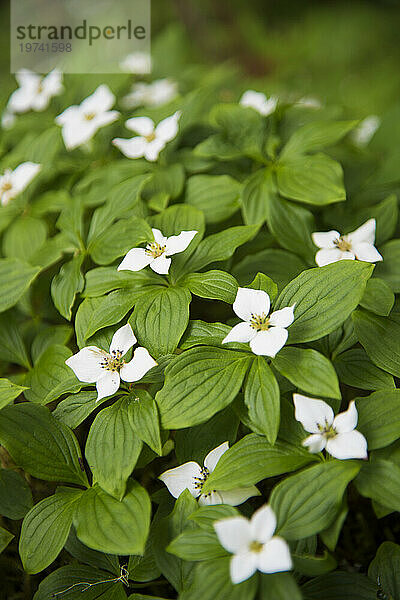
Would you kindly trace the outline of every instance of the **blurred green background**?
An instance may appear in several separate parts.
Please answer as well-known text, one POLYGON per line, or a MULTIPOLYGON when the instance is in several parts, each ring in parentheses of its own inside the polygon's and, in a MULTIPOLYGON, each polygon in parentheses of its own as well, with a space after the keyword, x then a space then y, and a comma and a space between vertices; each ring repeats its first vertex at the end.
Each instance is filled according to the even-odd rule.
MULTIPOLYGON (((342 1, 307 0, 152 0, 153 49, 162 58, 157 70, 164 75, 177 75, 186 64, 207 64, 214 65, 227 61, 236 66, 248 85, 271 93, 314 96, 324 103, 341 105, 354 116, 362 117, 372 113, 381 114, 397 101, 400 88, 400 46, 399 42, 400 4, 398 0, 352 0, 342 1)), ((13 85, 9 74, 9 60, 7 31, 9 1, 1 3, 0 16, 4 27, 0 42, 0 65, 2 80, 2 97, 13 85)))

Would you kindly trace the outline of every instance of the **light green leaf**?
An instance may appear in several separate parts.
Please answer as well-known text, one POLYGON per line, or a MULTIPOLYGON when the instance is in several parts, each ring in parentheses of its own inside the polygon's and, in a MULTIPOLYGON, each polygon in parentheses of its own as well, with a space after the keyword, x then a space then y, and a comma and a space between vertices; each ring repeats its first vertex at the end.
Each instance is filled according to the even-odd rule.
POLYGON ((152 174, 150 178, 146 181, 141 191, 141 195, 143 199, 149 202, 160 193, 166 194, 167 198, 176 199, 181 195, 185 181, 185 171, 181 164, 176 163, 165 167, 161 167, 157 166, 156 170, 152 174))
POLYGON ((273 172, 268 169, 261 169, 252 174, 246 181, 241 193, 241 203, 243 220, 246 225, 260 224, 264 222, 266 218, 269 204, 276 196, 277 192, 273 172))
POLYGON ((223 340, 232 328, 222 323, 209 323, 199 320, 193 320, 195 321, 190 321, 180 344, 180 348, 184 350, 198 345, 221 346, 223 340))
POLYGON ((108 494, 97 485, 85 491, 77 507, 74 517, 74 524, 78 538, 90 548, 107 553, 120 555, 143 554, 150 524, 151 503, 147 492, 135 481, 129 479, 126 493, 122 501, 117 500, 112 496, 108 494))
POLYGON ((10 469, 0 469, 0 514, 10 519, 22 519, 32 506, 32 493, 25 479, 17 472, 10 469))
POLYGON ((85 600, 126 600, 126 595, 122 583, 114 581, 116 576, 89 566, 78 566, 66 565, 54 571, 41 582, 33 600, 47 600, 59 597, 63 600, 76 600, 80 598, 80 595, 86 596, 85 600), (93 586, 86 590, 87 584, 92 584, 93 586))
POLYGON ((390 389, 395 387, 393 376, 377 367, 371 362, 366 353, 362 348, 353 348, 340 354, 334 359, 333 364, 338 374, 340 380, 347 385, 357 388, 368 390, 390 389))
POLYGON ((34 364, 36 364, 43 352, 53 345, 65 346, 71 338, 73 331, 72 327, 67 324, 63 325, 44 325, 44 326, 35 337, 32 343, 31 349, 31 353, 34 364))
POLYGON ((326 551, 322 556, 315 556, 303 554, 292 554, 292 557, 294 565, 294 570, 306 576, 316 576, 324 574, 334 570, 337 566, 337 562, 333 556, 326 551))
POLYGON ((0 314, 0 359, 4 361, 18 364, 26 368, 30 368, 30 362, 26 350, 23 338, 22 338, 20 328, 12 313, 8 313, 6 314, 0 314))
POLYGON ((0 409, 7 405, 19 396, 23 392, 29 388, 23 387, 15 384, 5 378, 0 378, 0 409))
POLYGON ((216 521, 225 518, 239 515, 238 509, 229 505, 205 505, 203 506, 199 506, 197 510, 190 515, 189 519, 196 523, 200 528, 213 533, 215 532, 213 524, 216 521))
POLYGON ((191 529, 182 533, 177 537, 167 546, 166 551, 171 553, 182 559, 190 561, 198 561, 211 560, 227 556, 227 551, 221 546, 215 533, 200 528, 195 530, 191 529))
POLYGON ((154 400, 146 390, 138 388, 126 398, 124 402, 130 423, 137 436, 151 448, 158 455, 162 455, 162 449, 159 419, 157 405, 154 400))
POLYGON ((258 272, 262 272, 271 278, 277 285, 280 290, 307 267, 307 266, 301 258, 290 252, 278 249, 267 249, 260 252, 247 256, 242 260, 232 269, 232 273, 238 281, 240 285, 249 285, 252 279, 256 276, 258 272))
POLYGON ((285 159, 310 152, 314 152, 337 143, 343 137, 349 133, 358 123, 358 121, 312 121, 296 130, 284 147, 279 158, 285 159))
POLYGON ((77 255, 62 266, 59 273, 53 278, 51 286, 51 293, 54 304, 60 314, 68 320, 71 320, 72 308, 75 300, 76 294, 82 291, 84 287, 84 278, 80 270, 84 259, 84 255, 77 255))
POLYGON ((366 283, 373 271, 373 265, 363 262, 341 261, 326 266, 306 270, 288 284, 280 294, 274 310, 295 304, 293 324, 289 326, 289 343, 305 342, 318 339, 333 331, 343 323, 356 307, 361 299, 365 289, 366 283))
POLYGON ((207 223, 215 223, 226 220, 234 214, 239 208, 239 197, 241 189, 241 185, 234 179, 227 175, 194 175, 188 179, 186 186, 185 198, 185 202, 204 212, 205 218, 207 223))
POLYGON ((8 258, 6 259, 0 259, 0 312, 3 312, 15 305, 37 276, 41 268, 31 266, 15 258, 8 258))
POLYGON ((187 287, 192 293, 200 297, 204 298, 220 300, 232 304, 237 296, 238 285, 234 277, 225 271, 211 270, 204 273, 191 273, 187 275, 181 280, 180 284, 187 287))
POLYGON ((247 287, 258 290, 262 290, 266 292, 269 296, 272 301, 274 300, 277 294, 278 290, 277 286, 272 279, 263 273, 257 273, 257 274, 251 283, 247 287))
POLYGON ((262 432, 270 443, 274 444, 278 433, 280 421, 280 393, 278 384, 272 371, 268 365, 264 357, 258 356, 253 361, 245 382, 245 388, 244 400, 247 407, 250 420, 256 424, 257 430, 262 432))
POLYGON ((394 294, 389 285, 383 280, 376 278, 372 278, 367 281, 367 285, 363 296, 359 304, 364 308, 372 312, 381 316, 388 316, 394 304, 395 298, 394 294))
POLYGON ((137 272, 123 271, 119 271, 114 267, 99 267, 86 272, 86 283, 83 295, 87 297, 95 297, 102 296, 111 291, 119 289, 129 289, 135 303, 141 295, 153 290, 162 285, 166 285, 165 278, 155 273, 150 269, 137 272))
POLYGON ((375 557, 369 566, 368 573, 369 578, 379 583, 383 594, 390 595, 396 599, 400 597, 400 583, 398 575, 400 571, 400 546, 390 541, 384 541, 379 547, 375 557))
POLYGON ((121 219, 107 228, 106 230, 92 239, 89 245, 88 250, 94 262, 100 265, 106 265, 123 256, 131 249, 141 245, 142 243, 152 241, 153 237, 150 227, 145 220, 137 217, 131 217, 126 219, 121 219))
POLYGON ((156 396, 156 400, 159 407, 162 426, 168 429, 177 429, 194 425, 204 422, 233 401, 239 391, 249 364, 250 357, 246 354, 218 348, 205 347, 192 349, 179 356, 166 370, 166 379, 164 387, 156 396))
POLYGON ((37 251, 42 247, 46 240, 47 234, 47 227, 46 222, 41 219, 36 218, 26 215, 24 215, 15 220, 9 228, 5 232, 3 240, 3 253, 6 258, 15 258, 33 264, 37 264, 31 260, 37 251))
POLYGON ((309 262, 313 262, 315 252, 315 248, 312 242, 311 234, 315 229, 315 222, 312 213, 306 209, 293 203, 276 196, 272 196, 269 200, 267 208, 267 221, 269 229, 277 241, 282 247, 299 255, 309 262))
POLYGON ((379 250, 383 256, 383 261, 377 264, 376 275, 388 283, 395 294, 400 292, 400 239, 396 239, 388 242, 379 250))
POLYGON ((393 511, 400 511, 400 467, 396 464, 388 460, 377 458, 376 459, 365 463, 355 481, 356 486, 360 494, 377 502, 393 511))
POLYGON ((107 397, 97 402, 97 392, 90 392, 84 391, 68 396, 58 404, 52 414, 59 421, 63 423, 72 429, 74 429, 84 421, 93 411, 99 407, 102 402, 107 400, 107 397))
POLYGON ((381 317, 365 311, 357 310, 352 316, 354 323, 356 334, 360 343, 362 344, 371 360, 380 368, 400 378, 400 319, 394 315, 391 317, 381 317))
POLYGON ((302 595, 293 576, 288 573, 275 573, 266 575, 264 574, 261 575, 260 600, 289 600, 302 600, 302 595))
POLYGON ((366 397, 356 399, 356 404, 358 412, 358 422, 357 429, 362 432, 367 439, 368 443, 368 449, 371 450, 387 446, 399 438, 400 438, 399 424, 400 420, 400 390, 388 389, 387 390, 377 391, 366 397))

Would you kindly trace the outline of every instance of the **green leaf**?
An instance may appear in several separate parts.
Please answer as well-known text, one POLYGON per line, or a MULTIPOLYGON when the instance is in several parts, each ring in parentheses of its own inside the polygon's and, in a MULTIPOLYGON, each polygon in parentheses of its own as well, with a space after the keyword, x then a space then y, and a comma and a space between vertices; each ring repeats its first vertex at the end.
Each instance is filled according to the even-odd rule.
POLYGON ((12 470, 0 469, 0 514, 10 519, 22 519, 32 506, 32 493, 25 479, 17 472, 12 470))
POLYGON ((121 571, 119 561, 117 556, 98 552, 87 547, 77 538, 74 527, 72 526, 66 543, 64 547, 66 551, 80 562, 109 572, 119 576, 121 571))
POLYGON ((14 258, 8 258, 6 259, 0 259, 0 312, 3 312, 14 306, 29 287, 39 273, 40 268, 31 266, 26 263, 14 258))
POLYGON ((357 600, 377 600, 378 587, 364 575, 356 573, 348 573, 344 571, 338 571, 336 572, 318 577, 304 584, 301 589, 302 589, 304 600, 321 600, 322 597, 325 600, 354 600, 355 590, 357 594, 357 600))
MULTIPOLYGON (((89 392, 83 391, 69 396, 60 402, 52 413, 55 418, 72 429, 75 429, 79 425, 95 410, 99 407, 102 401, 97 401, 97 392, 89 392)), ((103 399, 106 401, 107 397, 103 399)))
POLYGON ((270 443, 274 444, 278 433, 280 421, 280 393, 278 384, 272 371, 268 365, 264 357, 258 356, 253 360, 252 365, 246 379, 244 399, 247 407, 250 420, 254 422, 270 443))
POLYGON ((163 168, 157 167, 148 181, 146 181, 141 191, 141 196, 149 202, 160 193, 166 194, 168 198, 176 199, 181 195, 185 181, 185 171, 181 164, 173 164, 163 168))
POLYGON ((393 511, 400 511, 400 466, 388 460, 377 458, 376 459, 365 463, 355 481, 356 486, 360 494, 377 502, 393 511))
POLYGON ((240 285, 249 285, 250 281, 260 272, 264 273, 272 279, 277 285, 280 290, 307 267, 304 261, 294 254, 281 249, 267 249, 260 252, 247 256, 242 260, 232 269, 232 273, 238 281, 240 285))
POLYGON ((220 232, 207 237, 201 241, 193 255, 185 266, 186 272, 199 271, 210 263, 217 262, 230 258, 238 247, 244 244, 255 236, 259 228, 258 225, 250 225, 246 226, 240 226, 228 228, 220 232))
POLYGON ((334 359, 333 363, 340 380, 347 385, 357 388, 368 390, 390 389, 395 387, 394 379, 390 374, 380 369, 371 362, 366 353, 362 348, 353 348, 340 354, 334 359))
POLYGON ((54 561, 64 546, 68 536, 72 522, 73 514, 77 503, 83 492, 79 490, 64 487, 58 489, 54 495, 46 498, 34 506, 25 517, 22 526, 19 550, 24 569, 27 573, 34 574, 42 571, 54 561))
POLYGON ((246 225, 262 224, 266 218, 269 204, 276 196, 276 186, 272 171, 269 169, 261 169, 252 174, 246 181, 241 193, 241 203, 243 220, 246 225))
POLYGON ((86 283, 83 295, 87 297, 96 297, 101 296, 111 291, 119 289, 129 289, 135 303, 140 296, 162 285, 166 285, 165 278, 153 272, 151 269, 138 272, 123 271, 119 271, 114 267, 99 267, 86 272, 86 283))
POLYGON ((285 159, 278 163, 276 174, 279 193, 286 198, 302 202, 313 205, 321 206, 346 200, 346 195, 343 182, 343 171, 340 164, 327 156, 323 154, 316 154, 311 156, 295 156, 285 159))
POLYGON ((12 313, 8 313, 6 314, 0 314, 0 359, 4 361, 18 364, 26 368, 30 368, 30 362, 26 350, 24 342, 22 338, 20 328, 12 313))
POLYGON ((140 344, 147 348, 151 355, 156 358, 171 353, 176 349, 183 334, 187 327, 189 319, 189 306, 191 299, 191 294, 187 289, 179 287, 162 287, 152 292, 148 292, 136 305, 131 320, 131 324, 140 344))
POLYGON ((44 220, 25 215, 15 220, 9 228, 5 232, 3 240, 3 253, 5 257, 18 259, 33 264, 32 259, 37 251, 42 247, 46 240, 47 234, 47 226, 44 220))
POLYGON ((238 285, 234 277, 225 271, 211 270, 204 273, 190 273, 179 283, 183 286, 186 286, 192 293, 202 298, 221 300, 230 304, 234 302, 238 289, 238 285))
POLYGON ((324 574, 334 570, 337 566, 337 562, 333 556, 326 551, 322 556, 317 556, 302 554, 292 554, 292 557, 294 565, 294 570, 306 576, 316 576, 324 574))
POLYGON ((224 557, 199 563, 195 568, 193 582, 191 586, 180 595, 180 600, 197 600, 200 598, 203 600, 253 600, 257 590, 257 577, 253 577, 239 584, 232 584, 229 572, 230 557, 224 557))
POLYGON ((400 390, 387 389, 375 392, 369 396, 356 399, 356 404, 358 412, 358 422, 357 429, 362 432, 367 439, 368 443, 368 449, 371 450, 387 446, 396 440, 400 437, 400 433, 398 425, 400 421, 400 390))
POLYGON ((85 600, 126 600, 126 595, 124 591, 123 584, 115 581, 115 575, 110 576, 110 574, 92 567, 82 565, 78 566, 66 565, 54 571, 41 582, 33 600, 47 600, 60 597, 64 600, 75 600, 81 596, 85 596, 85 600), (90 583, 93 586, 85 590, 90 583))
POLYGON ((278 298, 275 309, 279 309, 295 304, 294 317, 294 323, 288 328, 289 334, 289 343, 294 343, 310 341, 320 338, 333 331, 343 323, 356 307, 361 299, 365 289, 366 283, 373 271, 373 265, 363 262, 341 261, 326 266, 306 270, 288 284, 281 293, 278 298))
POLYGON ((84 287, 84 278, 80 270, 83 262, 83 255, 77 255, 61 267, 60 271, 53 279, 51 287, 51 294, 55 306, 61 315, 68 320, 71 320, 72 308, 75 300, 76 294, 82 291, 84 287))
POLYGON ((177 429, 194 425, 204 422, 233 401, 239 391, 249 364, 250 356, 229 350, 209 347, 194 348, 180 355, 166 370, 166 379, 165 384, 161 391, 157 393, 156 399, 160 412, 162 427, 169 429, 177 429))
POLYGON ((206 493, 214 489, 227 490, 239 487, 247 487, 267 478, 296 470, 317 459, 303 449, 278 440, 273 447, 264 437, 253 434, 248 434, 225 452, 218 462, 214 470, 209 476, 203 487, 203 492, 206 493))
POLYGON ((236 508, 229 505, 206 505, 204 506, 199 506, 197 510, 190 515, 189 519, 197 524, 201 528, 210 532, 215 533, 214 527, 213 525, 215 521, 229 517, 238 516, 239 512, 236 508))
POLYGON ((376 275, 388 283, 388 284, 395 293, 400 293, 400 239, 396 239, 388 242, 379 250, 383 256, 383 261, 377 264, 376 275))
POLYGON ((396 316, 390 317, 381 317, 365 311, 357 310, 352 316, 354 323, 356 334, 359 341, 365 349, 371 360, 380 368, 400 378, 400 321, 396 316))
POLYGON ((142 448, 142 442, 135 432, 130 422, 127 403, 122 399, 99 412, 90 428, 85 449, 85 455, 93 475, 93 483, 97 483, 107 492, 120 501, 124 496, 128 479, 134 468, 142 448))
POLYGON ((5 446, 16 464, 35 477, 49 481, 60 481, 74 483, 81 485, 87 485, 87 480, 81 464, 82 459, 78 443, 75 437, 68 427, 57 422, 46 407, 27 403, 23 403, 4 407, 0 412, 0 443, 5 446))
POLYGON ((335 370, 331 362, 324 356, 315 350, 292 347, 283 347, 272 361, 273 367, 302 391, 318 396, 337 399, 341 398, 339 383, 335 370))
POLYGON ((375 278, 369 279, 363 296, 359 304, 364 308, 372 312, 381 316, 388 316, 394 304, 395 297, 389 285, 383 280, 375 278))
POLYGON ((143 487, 133 480, 129 480, 126 493, 122 501, 117 500, 112 496, 108 494, 97 485, 85 491, 77 507, 74 517, 74 524, 78 538, 88 547, 106 553, 122 555, 143 554, 150 524, 151 505, 149 496, 143 487))
POLYGON ((31 348, 31 354, 35 365, 43 353, 43 352, 53 345, 58 345, 65 346, 71 337, 73 330, 71 326, 67 324, 63 325, 50 325, 52 326, 45 325, 34 338, 31 348))
POLYGON ((1 527, 0 528, 0 554, 2 553, 9 544, 14 537, 14 535, 9 532, 5 529, 1 527))
POLYGON ((180 347, 182 349, 186 349, 200 345, 206 345, 210 346, 213 345, 220 346, 223 340, 232 328, 222 323, 209 323, 199 320, 193 320, 195 321, 190 321, 181 342, 180 347))
POLYGON ((379 547, 375 557, 369 566, 368 573, 369 578, 379 583, 379 586, 383 593, 387 595, 389 594, 395 599, 400 598, 400 582, 397 574, 400 572, 400 546, 390 541, 384 541, 379 547))
POLYGON ((190 561, 200 561, 216 559, 227 555, 227 551, 221 546, 215 533, 200 528, 195 530, 191 529, 182 533, 167 546, 166 550, 182 559, 190 561))
POLYGON ((154 400, 146 390, 140 389, 136 389, 126 400, 126 409, 130 423, 137 436, 151 448, 158 455, 162 455, 162 449, 159 419, 157 405, 154 400))
POLYGON ((132 248, 134 248, 145 242, 151 241, 153 237, 150 227, 145 220, 137 217, 131 217, 129 218, 120 220, 110 226, 103 232, 92 239, 89 245, 88 250, 94 262, 100 265, 107 265, 126 254, 132 248))
POLYGON ((23 387, 15 384, 5 378, 0 378, 0 409, 7 405, 19 396, 23 392, 29 388, 23 387))
POLYGON ((294 132, 284 147, 280 155, 281 159, 286 159, 289 157, 294 157, 299 154, 317 151, 337 143, 343 137, 349 133, 358 123, 358 121, 314 121, 302 126, 294 132))
POLYGON ((293 576, 288 573, 275 573, 266 575, 264 574, 261 575, 260 600, 289 600, 302 600, 302 595, 293 576))
POLYGON ((269 295, 271 300, 274 300, 276 296, 278 291, 278 287, 271 278, 262 273, 257 273, 257 274, 251 283, 247 287, 258 290, 263 290, 269 295))
POLYGON ((225 220, 232 216, 239 208, 239 198, 241 189, 241 185, 234 179, 227 175, 195 175, 187 179, 185 197, 185 202, 204 212, 205 219, 207 223, 217 223, 225 220))
POLYGON ((327 528, 335 516, 347 486, 350 481, 355 478, 361 467, 356 461, 339 461, 335 460, 313 466, 284 480, 274 487, 270 499, 270 503, 277 516, 278 524, 277 533, 287 539, 300 539, 317 533, 327 528))
POLYGON ((64 346, 54 344, 48 347, 39 357, 34 367, 29 373, 26 379, 26 382, 30 389, 25 392, 25 396, 29 401, 45 405, 59 398, 63 393, 79 391, 83 384, 76 377, 72 369, 65 364, 65 360, 69 358, 72 354, 70 350, 64 346))

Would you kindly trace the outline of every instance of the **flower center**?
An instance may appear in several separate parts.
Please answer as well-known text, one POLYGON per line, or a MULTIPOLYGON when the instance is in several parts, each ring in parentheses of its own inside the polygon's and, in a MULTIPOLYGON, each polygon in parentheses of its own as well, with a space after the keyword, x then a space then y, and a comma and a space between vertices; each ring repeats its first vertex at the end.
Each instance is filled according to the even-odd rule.
POLYGON ((154 258, 156 258, 160 256, 165 252, 166 248, 166 245, 162 246, 158 243, 157 242, 153 242, 148 244, 147 243, 146 249, 145 251, 147 255, 151 256, 154 258))
POLYGON ((344 252, 349 251, 351 251, 352 248, 350 243, 349 242, 345 240, 343 236, 342 236, 335 240, 334 239, 334 243, 336 247, 340 250, 344 252))
POLYGON ((201 469, 201 473, 199 477, 194 477, 194 485, 195 489, 197 489, 201 491, 203 487, 205 482, 209 476, 210 472, 207 468, 203 466, 201 469))
POLYGON ((1 189, 0 188, 1 193, 3 193, 7 192, 11 190, 13 186, 12 185, 10 182, 6 182, 2 184, 1 189))
POLYGON ((122 358, 122 352, 119 350, 115 350, 110 354, 104 353, 103 359, 99 365, 104 369, 114 372, 119 372, 125 361, 122 358))
POLYGON ((43 87, 42 83, 41 81, 38 85, 37 89, 37 93, 39 94, 42 93, 44 88, 43 87))
POLYGON ((96 115, 94 112, 89 112, 91 113, 85 113, 84 116, 85 120, 90 121, 94 119, 96 115))
POLYGON ((318 428, 320 432, 326 439, 330 439, 334 438, 337 434, 336 430, 334 429, 332 425, 329 425, 325 420, 325 424, 322 424, 324 425, 318 423, 318 428))
POLYGON ((263 544, 260 542, 256 541, 252 541, 249 545, 249 549, 251 552, 260 553, 263 548, 263 544))
POLYGON ((252 313, 250 321, 250 324, 252 328, 258 331, 264 331, 268 330, 269 326, 269 317, 264 312, 260 315, 256 315, 252 313))
POLYGON ((147 142, 149 143, 155 140, 156 138, 155 132, 153 132, 151 133, 146 136, 144 136, 147 142))

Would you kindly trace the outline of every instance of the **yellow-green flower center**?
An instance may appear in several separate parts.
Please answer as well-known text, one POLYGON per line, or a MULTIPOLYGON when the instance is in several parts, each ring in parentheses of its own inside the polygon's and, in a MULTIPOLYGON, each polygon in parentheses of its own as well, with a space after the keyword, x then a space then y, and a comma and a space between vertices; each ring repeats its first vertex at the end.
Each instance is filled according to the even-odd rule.
POLYGON ((252 314, 251 316, 250 323, 251 327, 257 331, 263 331, 268 330, 269 326, 269 316, 264 313, 263 313, 259 315, 252 314))
POLYGON ((10 182, 6 182, 2 184, 1 188, 1 192, 3 193, 7 192, 11 190, 13 186, 12 185, 10 182))
POLYGON ((252 552, 260 553, 263 548, 263 544, 260 542, 256 541, 252 541, 249 546, 249 550, 252 552))
POLYGON ((351 244, 347 241, 341 236, 341 237, 334 241, 335 246, 340 250, 344 252, 349 251, 351 251, 351 244))
POLYGON ((210 473, 209 469, 204 466, 201 468, 201 472, 199 477, 194 477, 194 487, 199 490, 201 491, 204 485, 204 484, 208 477, 210 473))
POLYGON ((165 252, 166 248, 165 244, 163 246, 156 242, 153 242, 148 244, 145 251, 147 255, 151 256, 154 258, 156 258, 160 256, 165 252))
POLYGON ((334 429, 332 425, 329 425, 326 421, 324 425, 318 424, 318 428, 320 432, 326 439, 330 439, 334 438, 337 434, 336 430, 334 429))
POLYGON ((94 112, 89 112, 91 113, 86 113, 84 116, 84 118, 88 121, 90 121, 94 119, 96 115, 94 112))
POLYGON ((144 136, 147 142, 149 142, 149 143, 155 140, 156 137, 155 132, 153 132, 151 133, 146 136, 144 136))
POLYGON ((102 368, 108 370, 108 371, 119 372, 125 361, 122 358, 122 352, 118 350, 118 351, 113 350, 111 354, 104 353, 102 362, 100 364, 102 368))

